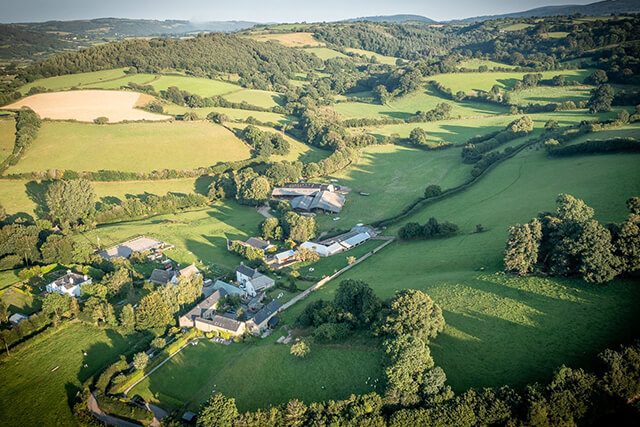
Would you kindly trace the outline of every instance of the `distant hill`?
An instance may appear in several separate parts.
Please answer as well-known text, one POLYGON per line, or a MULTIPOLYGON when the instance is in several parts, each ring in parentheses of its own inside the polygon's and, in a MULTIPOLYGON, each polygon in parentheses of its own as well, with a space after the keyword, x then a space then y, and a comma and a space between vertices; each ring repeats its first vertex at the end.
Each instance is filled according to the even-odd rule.
POLYGON ((474 22, 505 18, 517 18, 555 16, 581 14, 587 16, 603 16, 612 14, 616 14, 640 12, 640 0, 607 0, 585 5, 566 5, 541 7, 524 11, 498 15, 491 15, 474 17, 458 20, 454 20, 454 22, 474 22))
POLYGON ((370 16, 347 19, 340 22, 355 22, 359 21, 380 22, 391 22, 395 23, 404 22, 416 22, 433 23, 437 22, 427 17, 425 17, 420 15, 402 14, 397 15, 379 16, 370 16))
POLYGON ((161 21, 157 20, 110 18, 100 18, 89 20, 61 21, 49 21, 41 23, 17 24, 31 31, 71 33, 85 36, 92 32, 92 36, 111 37, 125 36, 132 37, 143 37, 143 36, 180 34, 200 31, 221 32, 231 32, 249 28, 258 23, 243 21, 228 21, 194 22, 182 20, 169 20, 161 21))

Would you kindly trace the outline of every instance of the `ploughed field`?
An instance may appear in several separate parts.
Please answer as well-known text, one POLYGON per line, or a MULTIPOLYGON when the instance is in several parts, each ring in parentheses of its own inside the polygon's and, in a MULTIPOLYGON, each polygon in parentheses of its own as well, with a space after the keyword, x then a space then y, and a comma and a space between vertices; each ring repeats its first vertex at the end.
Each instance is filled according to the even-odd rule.
POLYGON ((84 90, 80 91, 72 91, 45 93, 32 95, 4 107, 4 109, 19 109, 25 106, 30 107, 42 118, 57 120, 72 120, 90 122, 99 117, 107 117, 110 122, 132 121, 143 120, 155 121, 168 119, 169 117, 144 111, 136 108, 141 94, 134 92, 93 90, 84 90))

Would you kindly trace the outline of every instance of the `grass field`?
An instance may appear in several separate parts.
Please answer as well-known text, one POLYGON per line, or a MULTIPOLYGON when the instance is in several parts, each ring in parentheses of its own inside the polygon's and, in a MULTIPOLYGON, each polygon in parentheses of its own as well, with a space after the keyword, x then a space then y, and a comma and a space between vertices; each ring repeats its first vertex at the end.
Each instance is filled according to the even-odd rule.
POLYGON ((115 80, 110 80, 98 82, 90 83, 85 86, 89 88, 114 89, 118 89, 122 87, 128 86, 129 82, 136 83, 136 84, 145 85, 149 84, 160 76, 153 74, 142 74, 129 75, 115 80))
POLYGON ((640 123, 634 123, 626 126, 613 129, 601 131, 580 136, 570 141, 568 145, 571 145, 591 140, 604 140, 614 138, 633 138, 640 139, 640 123))
POLYGON ((4 160, 8 155, 12 153, 14 146, 16 129, 15 128, 15 121, 12 116, 5 118, 0 118, 0 161, 4 160))
MULTIPOLYGON (((456 73, 436 75, 428 79, 437 81, 456 92, 461 91, 468 93, 472 91, 489 91, 496 83, 502 90, 511 89, 515 85, 516 81, 522 80, 522 76, 529 73, 519 72, 487 72, 485 73, 456 73)), ((594 71, 592 70, 557 70, 541 72, 543 79, 550 79, 557 75, 564 75, 570 80, 582 81, 594 71)))
POLYGON ((193 122, 129 123, 105 126, 90 124, 59 122, 44 122, 36 140, 19 163, 9 169, 10 173, 26 172, 44 170, 52 168, 82 171, 94 171, 102 169, 109 169, 125 171, 151 171, 166 168, 185 169, 212 165, 222 162, 249 158, 249 149, 231 133, 221 126, 202 121, 193 122))
POLYGON ((140 235, 146 235, 175 245, 175 249, 165 252, 173 259, 184 264, 196 262, 200 265, 216 264, 228 269, 234 269, 241 261, 240 257, 227 251, 226 240, 244 239, 257 234, 259 224, 264 218, 254 209, 231 202, 223 204, 176 214, 163 215, 141 220, 103 226, 84 233, 76 238, 95 244, 99 236, 102 245, 108 247, 140 235))
POLYGON ((398 58, 384 55, 374 52, 361 49, 351 48, 345 48, 345 51, 356 54, 360 55, 364 55, 368 58, 375 57, 379 63, 390 65, 395 65, 398 58))
POLYGON ((259 41, 265 42, 270 41, 276 41, 285 46, 292 47, 315 46, 323 46, 325 44, 313 38, 313 33, 307 32, 295 32, 293 33, 283 33, 253 34, 249 37, 259 41))
POLYGON ((78 323, 65 326, 54 334, 42 340, 37 338, 26 348, 12 352, 11 357, 5 358, 0 366, 0 376, 3 380, 3 386, 0 391, 0 411, 4 425, 34 426, 39 425, 64 426, 75 425, 69 404, 84 381, 101 370, 106 365, 115 361, 119 355, 135 342, 135 338, 126 339, 114 332, 103 330, 78 323), (87 357, 83 356, 83 351, 87 351, 87 357), (56 365, 60 367, 52 372, 56 365))
MULTIPOLYGON (((549 380, 553 370, 562 364, 585 367, 600 350, 630 338, 634 330, 628 326, 640 322, 640 314, 635 308, 640 302, 640 290, 635 282, 619 280, 607 285, 590 285, 578 280, 550 278, 511 278, 499 273, 508 226, 528 220, 541 211, 553 210, 557 193, 566 192, 583 199, 594 208, 600 222, 619 221, 627 214, 623 203, 628 197, 640 194, 640 171, 637 167, 640 155, 628 154, 581 156, 561 159, 548 159, 542 150, 530 149, 500 165, 482 180, 464 192, 426 208, 407 220, 423 223, 431 216, 456 223, 461 227, 461 235, 447 239, 393 244, 340 278, 360 278, 371 284, 380 297, 389 298, 395 290, 409 287, 426 290, 442 308, 447 324, 444 332, 431 346, 436 363, 445 369, 450 385, 458 391, 471 387, 498 386, 504 384, 521 386, 528 382, 549 380), (470 234, 480 222, 488 230, 478 234, 470 234)), ((309 299, 331 298, 340 280, 331 282, 309 299)), ((306 304, 300 304, 285 313, 285 318, 291 322, 306 304)), ((395 234, 397 225, 385 232, 395 234)))
POLYGON ((501 68, 506 68, 510 69, 514 68, 514 66, 507 64, 489 60, 481 59, 470 59, 468 60, 460 61, 459 66, 461 68, 463 67, 469 69, 477 69, 481 66, 487 66, 490 70, 496 67, 501 68))
POLYGON ((374 390, 365 384, 367 377, 380 378, 381 353, 369 349, 345 347, 336 348, 314 345, 308 357, 300 360, 289 354, 290 346, 273 343, 280 334, 275 333, 270 337, 254 344, 233 344, 228 347, 202 340, 197 346, 190 346, 132 390, 131 394, 139 394, 148 401, 159 401, 162 406, 172 409, 186 402, 189 410, 197 409, 215 390, 234 398, 240 411, 253 410, 297 398, 305 402, 347 398, 352 394, 363 394, 374 390))
POLYGON ((446 99, 442 97, 429 86, 425 86, 423 89, 402 97, 394 99, 383 105, 371 103, 355 102, 343 102, 335 104, 334 109, 342 116, 346 118, 398 118, 405 119, 419 111, 426 111, 434 108, 439 103, 445 102, 452 106, 451 116, 455 117, 459 116, 464 117, 472 117, 498 114, 507 112, 506 107, 475 102, 457 102, 446 99))
POLYGON ((204 78, 200 78, 185 76, 163 75, 156 80, 150 83, 157 91, 166 90, 168 87, 175 86, 182 90, 205 97, 220 95, 242 90, 242 87, 228 82, 204 78))
POLYGON ((445 188, 460 184, 467 178, 470 167, 461 163, 459 148, 440 151, 429 151, 392 145, 366 147, 357 164, 333 176, 340 183, 353 189, 348 195, 343 210, 339 215, 320 215, 316 217, 321 229, 331 228, 348 229, 359 223, 368 223, 391 215, 421 195, 428 184, 438 184, 445 188), (359 192, 369 193, 369 196, 361 196, 359 192), (340 216, 340 220, 336 221, 331 220, 336 216, 340 216))
POLYGON ((340 52, 329 48, 323 47, 312 47, 310 48, 304 48, 304 50, 317 56, 321 59, 324 60, 340 57, 348 57, 340 52))
POLYGON ((84 73, 65 75, 41 79, 28 83, 20 88, 21 94, 26 94, 31 87, 43 87, 52 90, 59 90, 68 89, 72 87, 96 87, 91 84, 100 84, 106 81, 128 77, 130 78, 134 76, 127 76, 124 68, 115 69, 84 73))
MULTIPOLYGON (((0 293, 0 299, 7 307, 11 314, 20 313, 27 315, 33 314, 41 310, 42 305, 41 300, 35 298, 33 294, 25 290, 20 286, 15 286, 10 289, 7 289, 0 293)), ((13 281, 16 283, 17 279, 13 281)))
POLYGON ((275 92, 261 90, 247 89, 243 89, 226 95, 223 97, 229 101, 238 103, 245 102, 252 105, 268 108, 274 107, 281 104, 282 95, 275 92))
POLYGON ((192 109, 182 106, 178 106, 174 104, 169 104, 164 106, 166 114, 179 115, 186 113, 188 111, 193 111, 201 118, 206 118, 207 115, 212 112, 217 112, 226 114, 231 120, 245 120, 250 117, 252 117, 262 122, 283 123, 290 123, 295 117, 277 113, 256 111, 230 108, 215 107, 211 107, 192 109))
POLYGON ((566 101, 572 101, 576 103, 580 101, 588 101, 590 97, 591 87, 583 86, 570 86, 560 87, 540 86, 535 88, 518 91, 511 94, 511 102, 518 105, 541 104, 545 104, 554 102, 558 103, 566 101))

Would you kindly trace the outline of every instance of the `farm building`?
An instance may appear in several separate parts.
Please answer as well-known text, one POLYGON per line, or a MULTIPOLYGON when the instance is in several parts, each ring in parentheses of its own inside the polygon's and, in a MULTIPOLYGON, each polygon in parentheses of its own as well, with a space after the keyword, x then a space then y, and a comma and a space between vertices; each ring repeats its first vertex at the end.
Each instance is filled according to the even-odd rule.
POLYGON ((184 315, 179 318, 179 327, 195 327, 195 320, 199 318, 211 319, 215 314, 215 310, 217 307, 218 302, 228 294, 224 289, 219 289, 198 304, 192 309, 184 315))
POLYGON ((275 264, 276 268, 280 268, 293 263, 296 262, 296 256, 297 252, 293 250, 289 250, 278 253, 271 258, 266 262, 271 265, 275 264))
POLYGON ((78 297, 81 293, 81 287, 86 284, 92 283, 92 279, 86 275, 81 275, 68 270, 65 275, 46 285, 46 291, 49 293, 56 292, 63 295, 68 295, 72 297, 78 297))
POLYGON ((350 231, 329 239, 326 239, 318 243, 314 242, 304 242, 299 247, 315 251, 319 256, 324 257, 335 255, 335 254, 349 250, 367 241, 377 234, 373 228, 365 226, 356 226, 350 231))
POLYGON ((245 331, 245 322, 241 322, 236 320, 219 315, 214 315, 211 319, 201 318, 195 318, 194 324, 197 329, 206 332, 219 332, 231 336, 237 336, 242 335, 245 331))
POLYGON ((269 277, 259 272, 255 269, 249 267, 243 264, 241 264, 236 271, 236 279, 241 285, 250 297, 254 297, 257 293, 265 290, 275 285, 275 281, 269 277))
POLYGON ((14 326, 17 325, 24 320, 27 320, 29 317, 21 313, 16 313, 12 315, 11 315, 8 320, 9 320, 10 324, 14 326))
POLYGON ((189 277, 193 275, 200 276, 200 272, 193 262, 192 264, 176 272, 159 269, 154 269, 149 279, 150 282, 162 285, 166 285, 170 283, 177 284, 180 277, 189 277))
POLYGON ((340 187, 332 184, 300 183, 288 184, 287 186, 275 188, 272 192, 272 197, 278 199, 285 199, 290 200, 292 208, 296 210, 309 211, 319 210, 327 212, 336 213, 340 212, 345 202, 345 196, 339 192, 340 187))
POLYGON ((214 291, 222 289, 228 293, 226 294, 236 294, 240 296, 241 297, 245 296, 246 292, 244 290, 237 286, 224 282, 220 280, 217 280, 213 286, 214 291))
POLYGON ((125 242, 100 252, 99 255, 108 260, 118 257, 129 258, 133 252, 145 252, 150 250, 169 249, 173 247, 164 242, 151 238, 141 236, 125 242))
POLYGON ((258 334, 262 332, 267 329, 269 320, 276 314, 277 314, 282 305, 278 300, 272 300, 259 311, 255 315, 255 316, 247 321, 247 328, 251 334, 258 334))

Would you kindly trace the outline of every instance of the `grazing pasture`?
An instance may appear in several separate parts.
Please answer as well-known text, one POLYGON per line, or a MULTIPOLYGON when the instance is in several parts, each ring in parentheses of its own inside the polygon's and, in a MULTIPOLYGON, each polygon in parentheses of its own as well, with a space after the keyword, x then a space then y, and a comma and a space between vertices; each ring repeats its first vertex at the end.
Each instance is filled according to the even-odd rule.
POLYGON ((471 117, 491 115, 506 113, 508 111, 506 107, 470 101, 457 102, 441 97, 431 86, 426 86, 422 89, 402 97, 393 99, 383 105, 376 103, 354 102, 342 102, 335 104, 334 108, 343 118, 396 118, 405 119, 419 111, 427 111, 435 108, 437 104, 444 102, 452 106, 451 117, 471 117))
MULTIPOLYGON (((628 197, 640 194, 640 172, 637 167, 640 154, 592 155, 558 159, 548 158, 542 150, 528 149, 500 165, 468 190, 424 208, 408 220, 424 223, 431 217, 456 223, 461 227, 461 234, 453 238, 411 242, 396 242, 348 272, 340 279, 362 279, 371 285, 380 297, 389 298, 397 290, 409 287, 425 290, 442 307, 447 324, 444 332, 430 345, 436 363, 445 370, 449 383, 456 391, 507 384, 519 387, 534 381, 547 381, 559 365, 587 366, 602 349, 631 338, 633 331, 629 326, 640 322, 640 314, 636 308, 640 301, 640 290, 632 280, 617 280, 607 285, 593 285, 574 279, 550 278, 513 278, 498 272, 502 269, 502 255, 509 225, 530 220, 539 212, 553 210, 557 193, 566 192, 581 198, 594 209, 600 222, 619 221, 627 214, 623 203, 628 197), (482 224, 486 231, 473 234, 476 224, 482 224)), ((319 298, 332 298, 338 285, 338 280, 330 283, 301 304, 284 315, 291 322, 309 301, 319 298)), ((399 223, 387 230, 386 234, 396 234, 399 223)))
MULTIPOLYGON (((514 87, 516 81, 522 80, 523 75, 530 73, 520 72, 487 72, 483 73, 456 73, 435 75, 427 79, 434 80, 449 88, 454 92, 461 91, 468 93, 474 91, 489 91, 494 85, 498 85, 502 90, 508 90, 514 87)), ((569 80, 583 82, 585 78, 591 74, 594 70, 577 69, 579 70, 565 70, 547 71, 541 72, 543 79, 550 79, 557 75, 564 75, 569 80)))
POLYGON ((107 365, 116 361, 117 357, 138 341, 139 337, 135 336, 125 338, 111 330, 105 330, 76 322, 66 325, 52 334, 30 340, 27 346, 11 352, 10 358, 3 355, 0 367, 0 376, 3 380, 3 386, 0 390, 0 412, 5 425, 33 426, 38 425, 75 425, 69 402, 73 402, 76 392, 81 389, 82 383, 92 376, 98 373, 107 365))
POLYGON ((153 121, 166 120, 167 116, 152 113, 134 108, 137 104, 140 94, 136 92, 93 90, 74 91, 45 93, 29 96, 2 108, 9 109, 18 109, 27 105, 42 117, 57 120, 73 120, 91 122, 98 117, 107 117, 111 123, 127 120, 146 120, 153 121))
POLYGON ((237 91, 242 90, 242 87, 229 82, 204 78, 200 78, 187 76, 171 75, 161 75, 159 78, 149 83, 157 91, 163 91, 172 86, 177 87, 182 90, 205 97, 226 94, 237 91))
POLYGON ((74 87, 84 87, 103 84, 105 82, 128 78, 134 78, 133 75, 127 75, 124 68, 118 68, 93 72, 73 74, 52 77, 40 79, 34 81, 26 84, 19 89, 22 94, 26 94, 32 87, 43 87, 49 90, 62 90, 74 87))
POLYGON ((239 103, 245 102, 251 105, 267 108, 274 107, 282 103, 282 95, 275 92, 251 89, 245 89, 236 91, 223 96, 227 100, 232 102, 239 103))
POLYGON ((540 104, 555 103, 561 103, 567 101, 572 101, 576 103, 589 100, 592 87, 584 86, 569 86, 561 87, 540 86, 533 88, 519 91, 511 93, 511 102, 518 105, 540 104))
POLYGON ((470 59, 464 60, 459 62, 458 66, 461 68, 473 69, 477 69, 481 66, 487 66, 490 70, 494 68, 505 68, 510 69, 514 68, 514 66, 507 64, 494 61, 490 60, 480 59, 470 59))
POLYGON ((310 48, 304 48, 304 50, 317 56, 321 59, 324 60, 340 57, 348 57, 340 52, 329 48, 323 47, 312 47, 310 48))
POLYGON ((313 33, 309 32, 294 32, 292 33, 277 33, 255 34, 249 35, 252 39, 263 42, 272 41, 276 41, 285 46, 291 47, 322 46, 325 44, 313 38, 313 33))
POLYGON ((186 169, 214 165, 220 162, 248 159, 250 155, 248 147, 222 126, 203 121, 193 122, 127 123, 112 125, 102 125, 75 123, 45 122, 41 128, 38 137, 19 163, 9 169, 9 173, 40 171, 52 168, 82 171, 94 171, 105 169, 136 172, 141 171, 149 172, 166 168, 175 169, 186 169))
POLYGON ((226 240, 245 239, 258 233, 258 226, 264 218, 255 209, 240 205, 231 200, 214 206, 173 214, 161 215, 146 219, 102 226, 77 236, 77 238, 93 244, 100 238, 101 244, 105 247, 113 246, 136 236, 144 235, 174 244, 176 248, 167 252, 168 256, 185 265, 195 262, 199 265, 215 264, 229 270, 234 269, 242 261, 240 257, 226 250, 226 240))
POLYGON ((345 51, 356 54, 365 56, 368 58, 375 57, 379 63, 390 65, 395 65, 398 58, 384 55, 374 52, 361 49, 351 48, 345 48, 345 51))
POLYGON ((290 123, 295 117, 277 113, 238 109, 217 107, 209 107, 192 109, 184 106, 178 106, 174 104, 167 104, 164 107, 166 113, 173 115, 181 115, 189 111, 196 113, 200 119, 206 118, 207 115, 212 112, 224 113, 232 120, 245 120, 252 117, 262 122, 281 123, 290 123))
POLYGON ((8 155, 12 153, 14 146, 16 129, 15 128, 15 121, 13 117, 7 117, 5 118, 0 118, 0 161, 4 160, 8 155))
POLYGON ((148 401, 155 402, 167 409, 173 409, 186 403, 186 409, 195 410, 208 399, 213 390, 234 398, 240 411, 252 410, 286 402, 291 399, 296 398, 308 404, 314 401, 346 399, 352 394, 363 394, 374 391, 373 386, 365 384, 368 378, 382 378, 381 367, 381 353, 372 348, 362 347, 312 345, 310 354, 302 360, 289 354, 290 346, 273 343, 283 333, 274 333, 271 337, 252 344, 233 344, 228 347, 202 340, 197 346, 189 346, 133 389, 130 394, 139 394, 148 401), (248 385, 249 377, 260 379, 248 385))

